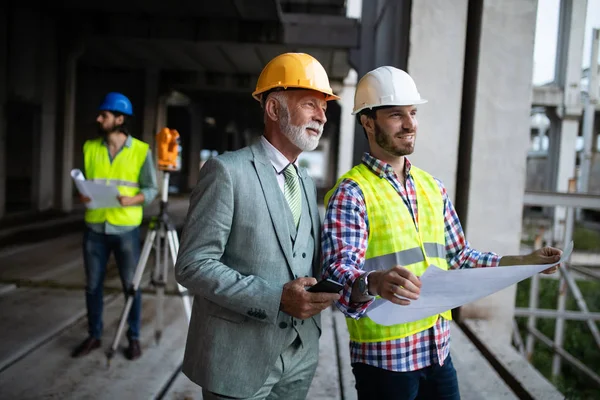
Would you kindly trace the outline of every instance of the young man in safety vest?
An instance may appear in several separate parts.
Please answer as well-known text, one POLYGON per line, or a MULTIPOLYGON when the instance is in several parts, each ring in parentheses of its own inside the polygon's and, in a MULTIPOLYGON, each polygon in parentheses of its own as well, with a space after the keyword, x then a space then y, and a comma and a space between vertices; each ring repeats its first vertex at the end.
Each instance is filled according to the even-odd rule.
MULTIPOLYGON (((345 313, 350 336, 350 353, 359 399, 440 399, 460 399, 458 382, 449 351, 451 311, 410 323, 387 326, 378 325, 365 315, 376 295, 400 305, 408 305, 411 301, 398 298, 395 294, 408 299, 418 299, 421 285, 419 278, 430 263, 442 269, 489 267, 501 265, 544 264, 558 261, 562 251, 547 247, 525 256, 499 256, 495 253, 483 252, 470 248, 452 204, 442 183, 426 172, 412 165, 406 157, 414 152, 417 129, 416 105, 427 103, 421 97, 412 78, 404 71, 385 65, 369 72, 358 82, 355 96, 354 111, 369 141, 370 152, 364 154, 362 162, 340 178, 325 200, 327 207, 322 236, 324 277, 329 277, 345 285, 341 300, 335 304, 345 313)), ((544 272, 554 273, 557 267, 544 272)))
MULTIPOLYGON (((80 357, 101 346, 103 299, 103 283, 109 257, 112 251, 115 257, 124 292, 130 287, 140 254, 140 227, 143 215, 143 207, 154 199, 158 191, 156 177, 156 173, 149 145, 131 136, 128 132, 127 123, 133 112, 130 100, 122 94, 112 92, 107 94, 99 109, 99 113, 96 120, 99 126, 100 137, 86 141, 83 147, 84 157, 84 175, 87 180, 117 187, 120 194, 118 199, 122 207, 94 209, 87 209, 85 215, 86 228, 83 245, 86 276, 86 299, 89 336, 73 352, 72 357, 80 357)), ((129 346, 125 352, 126 358, 133 360, 141 356, 141 349, 139 341, 141 304, 141 293, 137 290, 128 319, 129 328, 128 332, 129 346)), ((91 199, 81 196, 82 202, 87 203, 91 199)))

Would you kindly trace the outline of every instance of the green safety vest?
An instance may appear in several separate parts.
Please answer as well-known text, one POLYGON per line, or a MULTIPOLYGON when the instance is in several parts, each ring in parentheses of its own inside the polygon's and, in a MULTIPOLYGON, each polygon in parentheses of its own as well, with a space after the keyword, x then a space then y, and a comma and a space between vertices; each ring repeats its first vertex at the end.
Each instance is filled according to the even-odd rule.
MULTIPOLYGON (((340 178, 333 189, 329 191, 325 197, 326 205, 341 181, 346 178, 354 181, 360 188, 364 196, 369 224, 369 234, 364 266, 365 271, 387 270, 395 265, 400 265, 408 269, 417 276, 421 276, 429 265, 434 265, 444 270, 448 269, 445 247, 445 231, 443 199, 438 184, 432 176, 419 168, 411 167, 411 174, 415 183, 418 209, 418 231, 408 209, 402 199, 389 181, 376 175, 369 167, 361 163, 340 178)), ((350 339, 356 342, 380 342, 407 337, 431 327, 437 322, 438 314, 413 322, 388 326, 379 325, 366 316, 358 319, 346 318, 350 339)), ((441 313, 441 317, 452 320, 451 310, 441 313)))
MULTIPOLYGON (((102 184, 116 186, 120 194, 124 196, 134 196, 140 192, 139 181, 140 172, 147 156, 149 145, 132 137, 131 147, 124 146, 111 163, 109 157, 108 151, 103 138, 98 138, 84 142, 84 162, 87 180, 102 184)), ((112 208, 86 209, 85 221, 89 223, 102 223, 107 222, 113 225, 124 226, 140 226, 143 216, 143 205, 112 208)))

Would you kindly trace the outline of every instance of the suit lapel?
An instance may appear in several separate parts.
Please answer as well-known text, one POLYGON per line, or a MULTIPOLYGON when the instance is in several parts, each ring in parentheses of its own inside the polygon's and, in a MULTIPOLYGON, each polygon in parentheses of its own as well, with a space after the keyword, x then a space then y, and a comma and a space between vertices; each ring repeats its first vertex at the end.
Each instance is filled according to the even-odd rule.
POLYGON ((254 157, 253 163, 257 173, 264 194, 271 219, 281 247, 290 267, 293 265, 292 246, 287 219, 286 206, 285 201, 278 184, 273 167, 259 142, 251 146, 254 157))

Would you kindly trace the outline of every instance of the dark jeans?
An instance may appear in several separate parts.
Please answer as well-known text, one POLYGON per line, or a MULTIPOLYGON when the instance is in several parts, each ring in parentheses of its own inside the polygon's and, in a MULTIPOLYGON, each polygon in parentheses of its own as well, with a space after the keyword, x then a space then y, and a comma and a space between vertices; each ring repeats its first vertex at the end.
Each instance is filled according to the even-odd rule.
POLYGON ((424 368, 420 370, 408 372, 394 372, 359 363, 352 364, 359 400, 410 400, 421 399, 434 400, 438 399, 451 400, 459 400, 460 396, 457 377, 450 355, 445 359, 444 366, 435 365, 424 368))
MULTIPOLYGON (((83 243, 86 278, 86 299, 88 322, 88 331, 90 336, 98 339, 102 337, 103 324, 102 320, 103 306, 103 286, 109 257, 112 251, 118 267, 124 294, 130 286, 140 255, 140 230, 138 226, 134 230, 118 235, 110 235, 97 233, 89 229, 85 230, 83 243)), ((127 319, 129 327, 127 334, 128 339, 139 339, 141 306, 141 294, 138 289, 127 319)))

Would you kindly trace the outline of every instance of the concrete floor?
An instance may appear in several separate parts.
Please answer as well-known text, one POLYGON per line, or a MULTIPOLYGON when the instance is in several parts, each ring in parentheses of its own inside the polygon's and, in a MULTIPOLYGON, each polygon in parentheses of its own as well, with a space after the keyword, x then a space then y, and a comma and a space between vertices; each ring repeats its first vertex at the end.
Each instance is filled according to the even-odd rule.
MULTIPOLYGON (((143 351, 142 358, 134 362, 127 361, 119 351, 107 369, 104 351, 98 350, 86 357, 74 360, 69 353, 86 335, 84 281, 79 232, 57 236, 41 242, 16 245, 0 249, 0 381, 0 399, 29 399, 50 398, 73 399, 144 399, 153 398, 176 399, 201 399, 200 389, 179 372, 184 349, 187 327, 181 300, 178 296, 168 296, 164 306, 165 316, 163 336, 159 344, 154 341, 155 326, 156 297, 148 278, 154 264, 152 259, 145 271, 142 287, 145 291, 143 298, 143 314, 141 340, 143 351)), ((355 399, 354 381, 349 362, 347 329, 342 314, 330 308, 323 315, 324 331, 321 340, 320 363, 308 399, 355 399)), ((453 324, 452 355, 458 372, 462 397, 467 400, 484 399, 516 399, 515 395, 457 326, 453 324)), ((119 277, 112 259, 105 283, 105 297, 103 350, 110 348, 123 306, 119 277)), ((176 209, 178 222, 184 217, 187 202, 181 202, 176 209)), ((171 271, 168 289, 174 292, 175 284, 171 271)), ((127 343, 124 337, 121 346, 127 343)))

